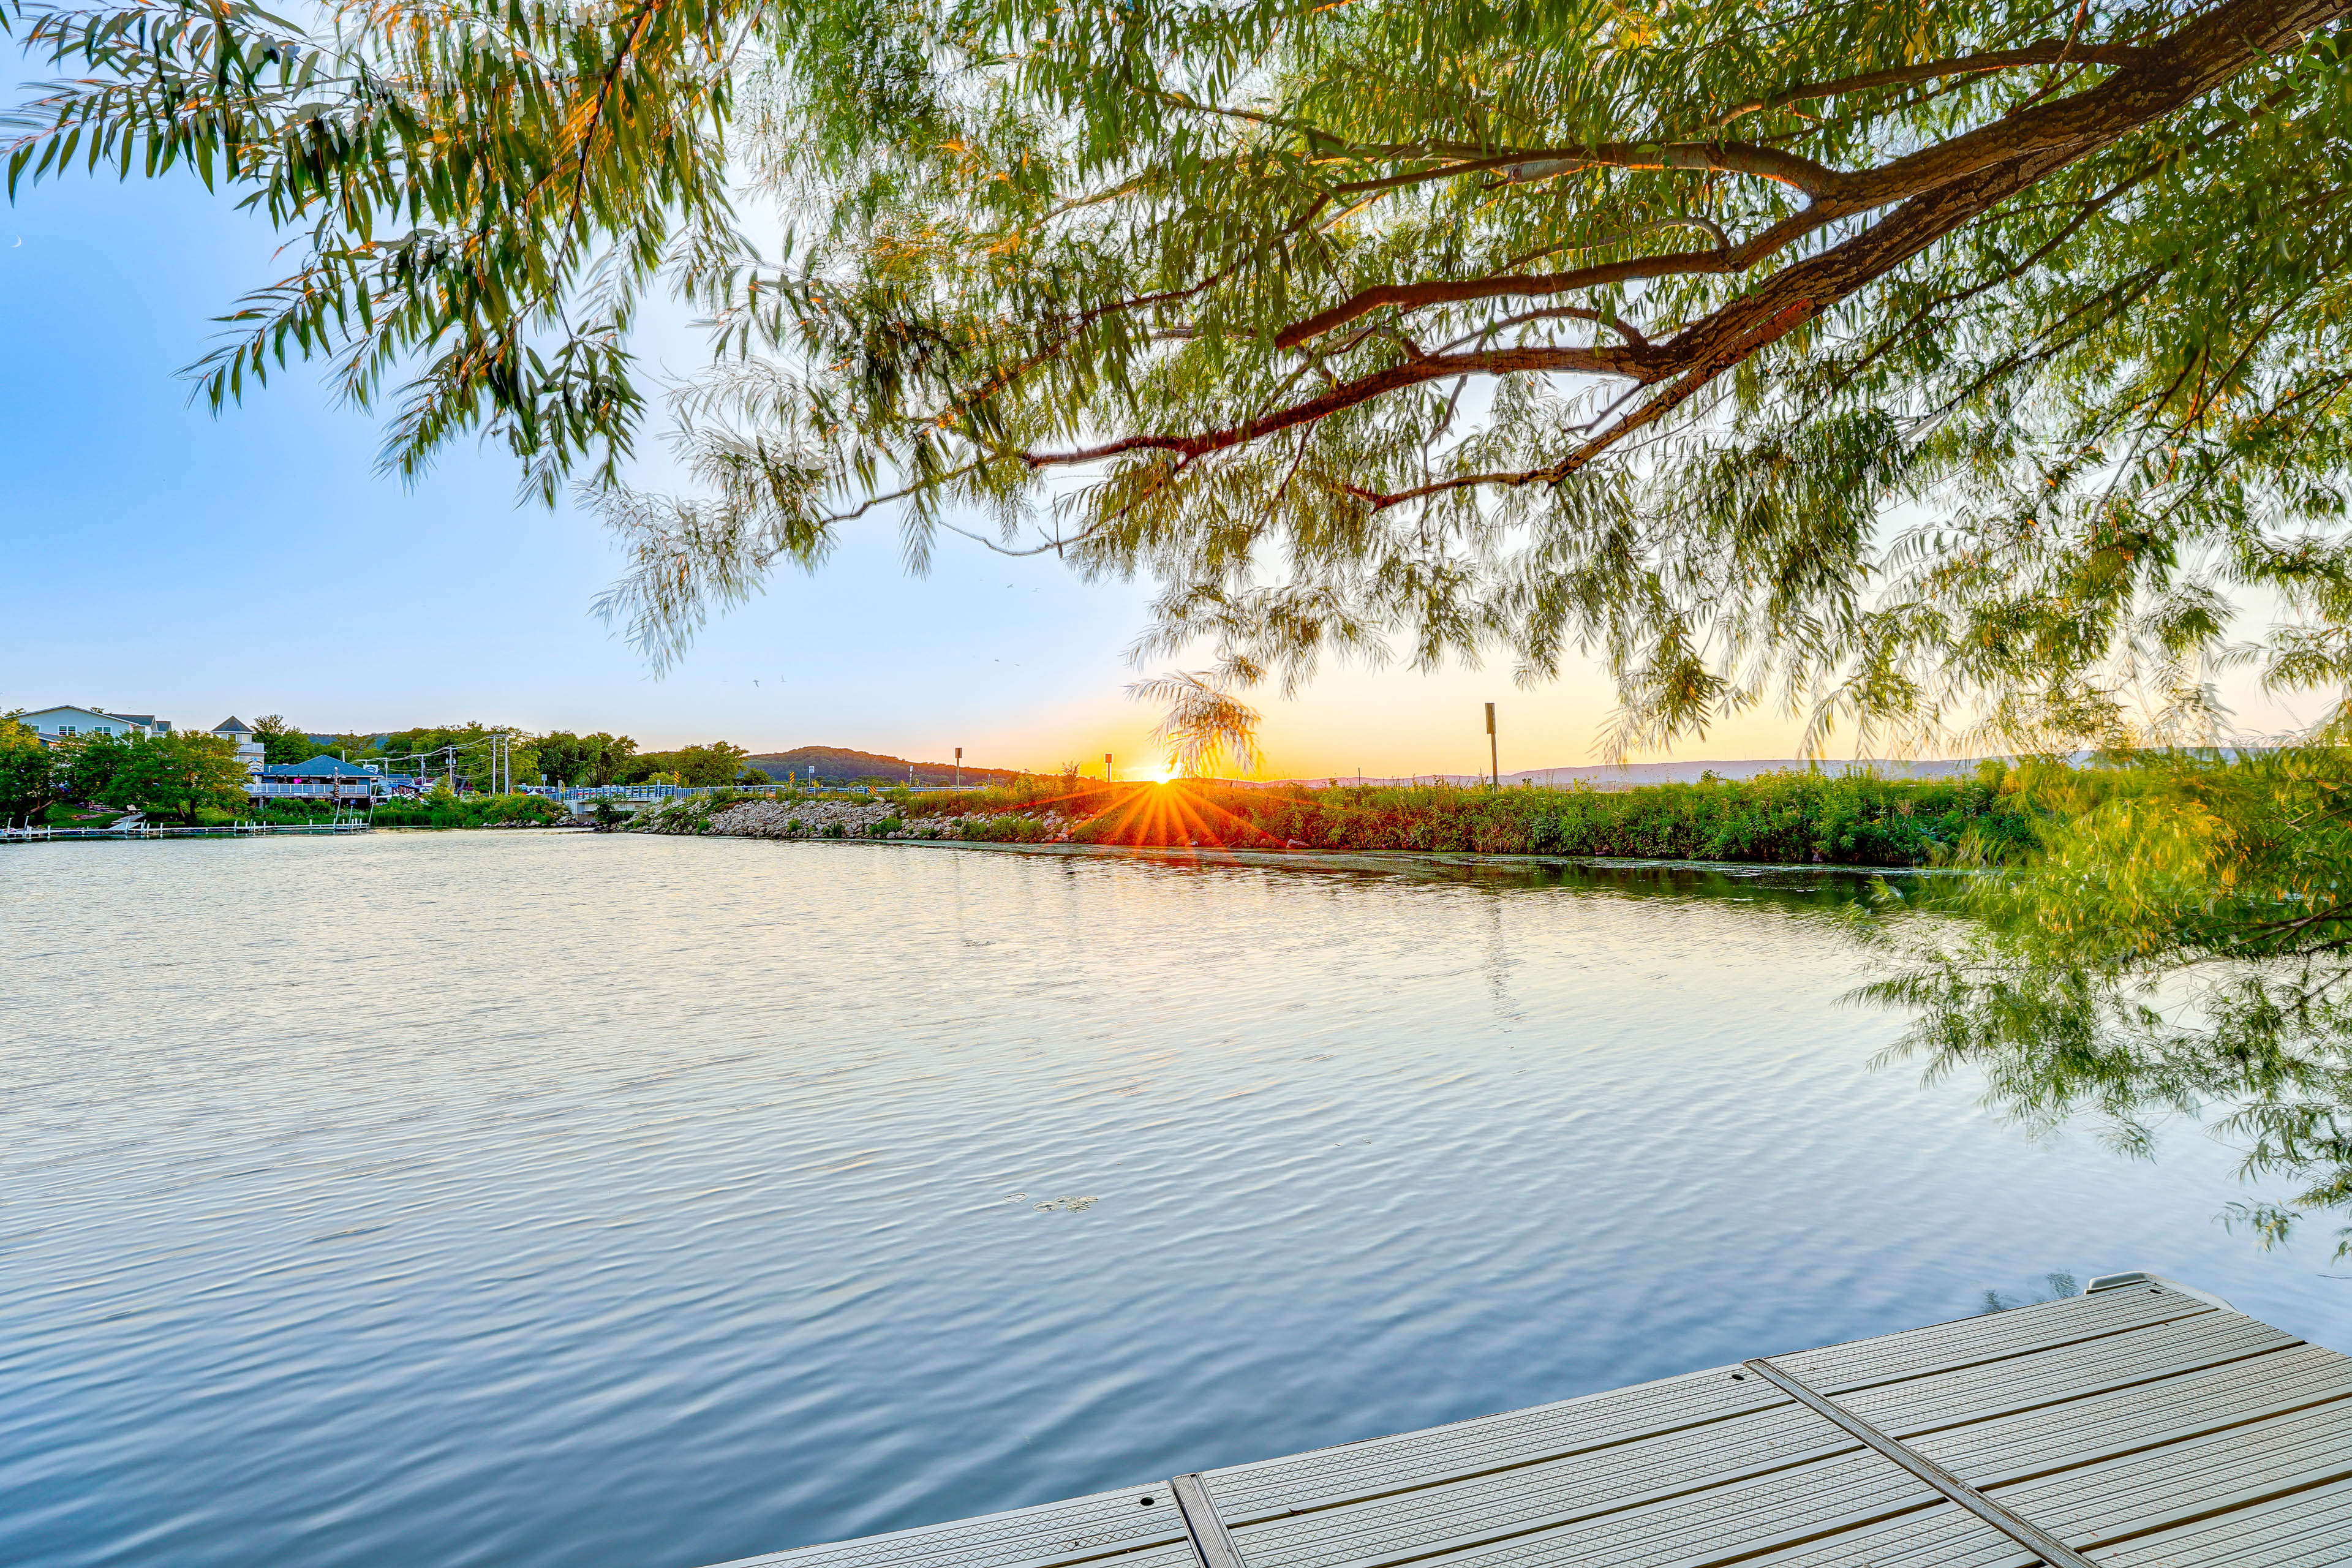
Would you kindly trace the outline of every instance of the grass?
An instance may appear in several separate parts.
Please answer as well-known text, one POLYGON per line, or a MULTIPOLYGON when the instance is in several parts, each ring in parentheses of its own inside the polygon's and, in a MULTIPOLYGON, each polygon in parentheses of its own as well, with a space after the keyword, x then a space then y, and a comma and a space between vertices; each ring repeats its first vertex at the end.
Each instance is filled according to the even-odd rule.
POLYGON ((89 808, 57 804, 47 807, 43 817, 49 826, 64 827, 107 826, 129 814, 128 809, 115 807, 89 808))
POLYGON ((1035 779, 985 789, 906 796, 898 807, 917 831, 924 816, 987 814, 1002 822, 963 824, 957 836, 975 840, 1029 841, 1045 837, 1044 810, 1080 818, 1072 841, 1124 845, 1423 851, 1577 857, 1614 857, 1864 866, 1922 866, 1946 862, 1965 837, 2023 844, 2032 837, 2032 816, 1997 766, 1968 779, 1916 782, 1794 771, 1749 779, 1643 786, 1619 791, 1388 786, 1250 790, 1189 782, 1167 785, 1107 785, 1098 781, 1035 779))

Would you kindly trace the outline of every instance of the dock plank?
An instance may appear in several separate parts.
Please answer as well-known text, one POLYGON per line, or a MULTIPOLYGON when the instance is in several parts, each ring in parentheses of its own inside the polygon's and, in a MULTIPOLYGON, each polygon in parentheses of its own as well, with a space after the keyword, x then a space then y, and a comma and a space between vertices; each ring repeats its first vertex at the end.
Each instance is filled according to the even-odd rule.
POLYGON ((2334 1568, 2352 1558, 2352 1480, 2260 1503, 2217 1517, 2151 1533, 2127 1543, 2091 1551, 2093 1559, 2109 1568, 2174 1568, 2191 1562, 2200 1568, 2334 1568))
POLYGON ((1508 1413, 1205 1472, 1229 1523, 1275 1517, 1401 1491, 1463 1481, 1496 1471, 1591 1453, 1670 1433, 1712 1426, 1790 1402, 1778 1390, 1731 1365, 1508 1413))
POLYGON ((2090 1295, 1790 1354, 1329 1448, 1235 1465, 1117 1492, 740 1561, 740 1568, 2032 1568, 2034 1552, 2083 1553, 2103 1568, 2309 1568, 2352 1563, 2352 1362, 2155 1277, 2127 1276, 2090 1295), (1193 1530, 1174 1506, 1180 1484, 1193 1530))
POLYGON ((1906 1441, 1972 1423, 2096 1396, 2129 1385, 2257 1358, 2294 1348, 2302 1342, 2294 1336, 2239 1314, 2206 1313, 2021 1356, 1923 1376, 1839 1396, 1841 1405, 1906 1441))
POLYGON ((717 1568, 759 1568, 789 1562, 793 1568, 1060 1568, 1117 1557, 1122 1568, 1198 1568, 1170 1487, 1162 1482, 989 1515, 737 1560, 717 1568), (1155 1498, 1152 1506, 1139 1502, 1144 1495, 1155 1498))
POLYGON ((1857 1451, 1859 1445, 1792 1405, 1755 1414, 1728 1429, 1715 1426, 1675 1432, 1587 1454, 1496 1473, 1435 1489, 1406 1492, 1241 1527, 1234 1534, 1251 1568, 1372 1568, 1473 1547, 1787 1471, 1857 1451))

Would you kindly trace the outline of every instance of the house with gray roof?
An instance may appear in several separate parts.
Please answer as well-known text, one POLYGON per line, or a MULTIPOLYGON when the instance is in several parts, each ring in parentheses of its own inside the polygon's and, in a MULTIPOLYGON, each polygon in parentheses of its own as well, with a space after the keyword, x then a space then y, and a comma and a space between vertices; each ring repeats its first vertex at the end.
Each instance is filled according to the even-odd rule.
POLYGON ((95 734, 132 737, 172 733, 172 724, 152 715, 123 715, 80 706, 60 705, 18 714, 19 721, 31 728, 46 745, 63 740, 95 734))

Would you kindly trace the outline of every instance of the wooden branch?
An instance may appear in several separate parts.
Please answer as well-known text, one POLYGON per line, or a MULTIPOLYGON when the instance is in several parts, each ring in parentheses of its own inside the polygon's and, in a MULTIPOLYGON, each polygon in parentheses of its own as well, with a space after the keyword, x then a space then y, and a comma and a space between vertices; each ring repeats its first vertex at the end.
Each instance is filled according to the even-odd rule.
MULTIPOLYGON (((2138 52, 2131 63, 2095 88, 1968 132, 1874 170, 1833 176, 1809 208, 1732 249, 1640 258, 1561 273, 1374 286, 1280 331, 1275 343, 1287 350, 1383 306, 1414 309, 1488 298, 1552 294, 1657 277, 1744 272, 1803 236, 1833 220, 1949 189, 1962 193, 1957 200, 1921 208, 1895 230, 1906 237, 1899 246, 1853 250, 1853 242, 1780 276, 1774 284, 1832 256, 1886 255, 1881 272, 2053 172, 2174 110, 2352 9, 2352 0, 2231 0, 2138 52), (1914 234, 1923 221, 1937 225, 1930 233, 1914 234)), ((1747 318, 1761 293, 1719 311, 1717 320, 1747 318)), ((1775 290, 1773 310, 1814 295, 1775 290)), ((1865 278, 1835 292, 1842 299, 1865 278)))
POLYGON ((1899 199, 1900 205, 1864 232, 1789 267, 1664 342, 1572 348, 1526 345, 1469 353, 1423 353, 1404 340, 1404 361, 1331 386, 1320 395, 1214 431, 1135 435, 1074 451, 1022 454, 1030 468, 1087 463, 1149 449, 1177 454, 1183 463, 1315 422, 1414 385, 1467 374, 1567 374, 1621 376, 1660 390, 1634 411, 1548 466, 1518 471, 1461 475, 1391 494, 1342 483, 1339 488, 1378 509, 1464 487, 1560 482, 1635 433, 1656 424, 1728 369, 1824 312, 1995 206, 2083 157, 2153 121, 2352 10, 2352 0, 2226 0, 2095 87, 1851 179, 1853 186, 1734 247, 1612 263, 1566 273, 1380 286, 1286 330, 1276 342, 1288 349, 1382 306, 1419 307, 1515 295, 1543 295, 1642 278, 1741 272, 1835 218, 1899 199))
MULTIPOLYGON (((1497 173, 1510 184, 1544 181, 1587 167, 1609 167, 1637 171, 1683 170, 1739 174, 1772 180, 1812 196, 1832 189, 1846 176, 1811 159, 1756 143, 1688 141, 1664 143, 1603 142, 1583 147, 1537 147, 1502 152, 1463 146, 1435 149, 1456 159, 1435 167, 1331 185, 1333 194, 1348 195, 1392 189, 1483 173, 1497 173)), ((1394 156, 1395 153, 1382 148, 1371 155, 1394 156)))
POLYGON ((1224 428, 1193 435, 1139 435, 1074 451, 1024 454, 1024 460, 1032 469, 1098 461, 1137 451, 1158 450, 1195 458, 1251 442, 1412 386, 1463 374, 1506 374, 1541 372, 1630 376, 1638 381, 1655 379, 1642 367, 1649 353, 1636 347, 1582 347, 1518 346, 1465 353, 1422 355, 1334 385, 1320 395, 1224 428))
POLYGON ((1274 340, 1277 348, 1292 349, 1383 306, 1414 309, 1493 298, 1545 296, 1578 289, 1665 277, 1731 273, 1746 270, 1839 216, 1816 207, 1805 210, 1735 247, 1610 262, 1555 274, 1506 274, 1465 280, 1384 285, 1364 289, 1340 304, 1283 329, 1274 340))
POLYGON ((1703 124, 1701 130, 1716 130, 1743 116, 1798 103, 1892 86, 2041 65, 2083 63, 2128 68, 2143 62, 2147 50, 2132 46, 2080 44, 2069 39, 2046 40, 2020 47, 1874 71, 1829 81, 1787 89, 1728 107, 1703 124))

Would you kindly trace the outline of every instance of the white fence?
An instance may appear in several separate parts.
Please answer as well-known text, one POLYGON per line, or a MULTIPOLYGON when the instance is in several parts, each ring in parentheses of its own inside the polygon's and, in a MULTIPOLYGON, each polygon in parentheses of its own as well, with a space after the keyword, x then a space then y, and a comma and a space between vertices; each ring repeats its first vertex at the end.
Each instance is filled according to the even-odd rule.
POLYGON ((334 784, 254 780, 248 783, 247 792, 249 798, 299 798, 369 797, 375 794, 380 780, 358 779, 334 784))

